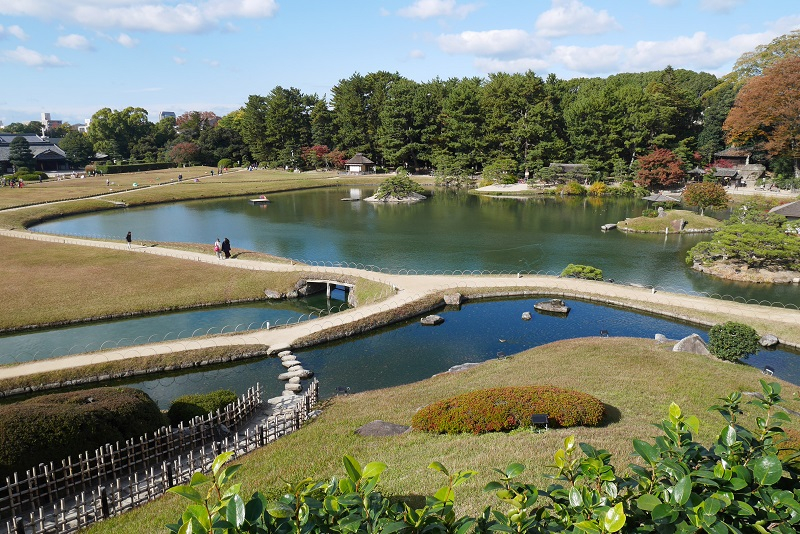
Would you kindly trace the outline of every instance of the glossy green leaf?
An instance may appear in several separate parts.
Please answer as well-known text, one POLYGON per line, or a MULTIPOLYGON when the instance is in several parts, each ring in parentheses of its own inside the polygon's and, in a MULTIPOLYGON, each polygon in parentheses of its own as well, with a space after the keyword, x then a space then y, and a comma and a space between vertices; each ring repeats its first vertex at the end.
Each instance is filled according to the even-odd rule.
POLYGON ((430 469, 435 470, 449 476, 449 472, 448 471, 445 467, 444 465, 437 461, 434 461, 428 465, 429 470, 430 469))
POLYGON ((605 514, 603 518, 603 525, 606 532, 614 533, 622 529, 626 521, 626 515, 625 515, 622 503, 617 503, 614 507, 610 508, 605 514))
POLYGON ((657 496, 650 494, 644 494, 637 499, 637 505, 639 509, 646 511, 652 511, 658 505, 662 504, 662 502, 657 496))
POLYGON ((363 478, 371 478, 379 476, 381 473, 387 469, 387 464, 380 462, 371 462, 366 465, 363 469, 361 474, 363 478))
POLYGON ((234 453, 230 451, 219 454, 212 463, 212 472, 215 477, 218 473, 220 468, 224 464, 232 457, 234 453))
POLYGON ((564 449, 559 449, 554 456, 554 462, 556 467, 560 469, 564 468, 566 464, 566 455, 564 449))
POLYGON ((405 522, 400 521, 396 522, 390 522, 382 525, 380 532, 383 534, 392 534, 400 531, 404 529, 408 526, 405 522))
POLYGON ((771 486, 780 480, 782 475, 782 465, 780 459, 775 455, 768 455, 756 459, 752 464, 753 476, 756 483, 763 486, 771 486))
POLYGON ((648 443, 642 440, 635 439, 633 441, 633 445, 636 452, 650 465, 654 465, 658 459, 660 455, 658 450, 654 447, 648 443))
POLYGON ((518 476, 524 472, 525 466, 519 463, 512 463, 507 466, 505 472, 506 478, 513 478, 518 476))
POLYGON ((354 482, 358 482, 361 477, 361 467, 359 463, 352 457, 346 454, 343 458, 343 462, 344 466, 349 478, 354 482))
POLYGON ((697 434, 699 432, 700 420, 695 416, 693 415, 686 418, 684 422, 691 430, 693 434, 697 434))
POLYGON ((442 487, 434 494, 434 498, 441 502, 450 503, 454 501, 454 491, 449 487, 442 487))
POLYGON ((682 506, 688 502, 692 488, 692 482, 690 476, 683 476, 673 488, 673 497, 676 504, 682 506))
POLYGON ((580 492, 576 487, 572 487, 569 491, 569 501, 571 506, 578 508, 583 506, 584 502, 580 492))
POLYGON ((203 498, 197 490, 190 486, 184 485, 171 487, 167 491, 181 496, 190 500, 197 503, 203 503, 203 498))
POLYGON ((682 413, 680 407, 676 403, 672 402, 669 408, 669 413, 670 419, 673 423, 677 422, 680 418, 682 413))
POLYGON ((235 475, 242 466, 238 464, 226 467, 219 478, 219 484, 224 485, 235 475))
POLYGON ((273 502, 268 503, 266 507, 266 512, 271 516, 277 519, 285 519, 293 516, 295 511, 294 508, 287 504, 282 502, 273 502))
POLYGON ((237 494, 232 497, 228 502, 226 507, 225 516, 228 522, 234 524, 237 529, 241 527, 244 522, 245 516, 245 505, 241 497, 237 494))
POLYGON ((732 425, 728 425, 721 433, 720 438, 720 442, 729 447, 733 445, 737 440, 737 434, 735 429, 732 425))
POLYGON ((592 521, 585 520, 575 524, 574 526, 584 532, 591 534, 598 534, 602 532, 598 525, 592 521))
POLYGON ((500 483, 496 481, 491 481, 493 482, 489 482, 484 488, 483 491, 488 492, 498 491, 499 490, 504 488, 504 486, 500 483))

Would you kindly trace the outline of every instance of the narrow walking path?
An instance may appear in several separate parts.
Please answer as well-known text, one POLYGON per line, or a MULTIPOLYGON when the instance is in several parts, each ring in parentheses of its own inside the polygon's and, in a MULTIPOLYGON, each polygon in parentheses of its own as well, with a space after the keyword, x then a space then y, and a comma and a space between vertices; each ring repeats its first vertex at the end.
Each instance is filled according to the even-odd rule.
MULTIPOLYGON (((326 267, 237 259, 219 260, 215 255, 138 245, 130 253, 151 254, 224 266, 228 268, 271 271, 309 271, 353 276, 381 282, 396 289, 395 293, 384 300, 286 327, 179 340, 22 363, 0 368, 0 379, 65 369, 98 363, 196 349, 240 345, 259 345, 267 347, 270 353, 290 349, 298 339, 359 321, 375 314, 392 310, 440 293, 470 289, 494 296, 527 293, 585 299, 659 314, 704 325, 715 324, 703 317, 708 314, 722 314, 732 320, 768 322, 793 328, 800 327, 800 310, 756 305, 695 296, 678 294, 612 283, 536 275, 519 276, 515 275, 397 275, 345 267, 326 267)), ((111 242, 56 236, 16 230, 0 230, 0 236, 110 249, 128 252, 126 242, 111 242)), ((795 340, 789 340, 788 346, 800 346, 795 340)))

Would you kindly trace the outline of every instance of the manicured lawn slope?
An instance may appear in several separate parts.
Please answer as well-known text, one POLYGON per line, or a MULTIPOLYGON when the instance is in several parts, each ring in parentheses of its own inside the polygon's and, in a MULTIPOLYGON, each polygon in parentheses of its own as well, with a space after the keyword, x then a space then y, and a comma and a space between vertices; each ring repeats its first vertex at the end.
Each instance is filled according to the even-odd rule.
MULTIPOLYGON (((240 460, 245 465, 238 476, 246 495, 257 489, 276 496, 285 480, 298 480, 305 477, 324 478, 342 474, 341 457, 349 453, 360 461, 383 461, 390 467, 382 477, 381 490, 388 495, 423 495, 433 493, 444 480, 426 468, 431 461, 439 461, 451 469, 478 469, 479 477, 458 489, 457 496, 461 511, 477 512, 492 500, 481 488, 494 477, 490 470, 515 461, 527 465, 529 479, 543 487, 554 454, 568 435, 614 453, 616 466, 623 468, 631 461, 632 438, 649 439, 658 432, 651 424, 665 418, 671 401, 678 403, 684 412, 701 418, 701 442, 709 444, 724 426, 720 416, 707 412, 707 407, 734 390, 760 391, 758 380, 764 376, 756 369, 685 353, 675 353, 651 340, 620 338, 588 338, 562 341, 533 349, 507 359, 488 362, 468 371, 440 376, 405 386, 339 397, 325 406, 323 414, 304 429, 240 460), (418 408, 437 400, 480 388, 530 384, 548 384, 583 391, 599 398, 609 406, 610 420, 602 427, 561 429, 537 434, 522 432, 479 435, 434 435, 417 432, 390 438, 364 438, 353 433, 356 428, 375 419, 407 425, 418 408)), ((88 532, 119 533, 161 532, 160 526, 176 519, 187 502, 171 495, 141 509, 94 526, 88 532)), ((799 387, 784 384, 783 397, 790 400, 799 387)), ((800 410, 800 401, 787 401, 787 407, 800 410)), ((748 414, 740 420, 750 427, 752 417, 748 414)))

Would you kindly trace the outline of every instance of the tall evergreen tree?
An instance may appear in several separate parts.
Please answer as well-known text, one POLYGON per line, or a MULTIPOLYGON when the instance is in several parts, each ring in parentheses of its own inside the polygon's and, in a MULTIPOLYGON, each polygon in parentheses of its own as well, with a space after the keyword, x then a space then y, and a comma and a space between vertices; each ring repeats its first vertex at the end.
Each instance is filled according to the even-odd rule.
POLYGON ((30 148, 30 145, 26 138, 22 136, 17 136, 11 142, 9 148, 9 161, 14 166, 15 170, 23 167, 31 170, 35 170, 35 161, 34 156, 30 148))

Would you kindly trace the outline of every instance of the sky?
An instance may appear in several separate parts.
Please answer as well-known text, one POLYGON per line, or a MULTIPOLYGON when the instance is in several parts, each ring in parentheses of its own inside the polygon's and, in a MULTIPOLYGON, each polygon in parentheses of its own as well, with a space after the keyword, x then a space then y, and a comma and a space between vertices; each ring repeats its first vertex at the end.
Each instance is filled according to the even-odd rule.
POLYGON ((267 95, 275 86, 299 88, 303 93, 330 97, 332 86, 356 73, 391 71, 421 83, 437 78, 485 77, 492 72, 534 72, 543 78, 552 73, 563 79, 657 70, 670 66, 721 75, 728 73, 740 55, 800 27, 800 0, 0 0, 0 120, 5 124, 38 120, 45 111, 54 119, 81 125, 101 108, 144 107, 154 123, 160 111, 212 111, 222 116, 243 106, 250 95, 267 95))

